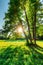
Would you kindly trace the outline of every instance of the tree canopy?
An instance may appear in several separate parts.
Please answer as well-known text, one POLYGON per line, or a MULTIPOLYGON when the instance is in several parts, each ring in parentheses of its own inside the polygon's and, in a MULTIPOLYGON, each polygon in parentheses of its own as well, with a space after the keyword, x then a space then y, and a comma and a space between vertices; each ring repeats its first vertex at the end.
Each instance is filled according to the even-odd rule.
MULTIPOLYGON (((6 35, 6 37, 10 37, 11 33, 12 34, 16 37, 17 34, 19 34, 20 33, 15 32, 17 30, 18 26, 21 26, 22 30, 22 31, 21 35, 22 33, 24 35, 27 42, 28 43, 32 43, 36 44, 37 32, 38 34, 37 29, 39 29, 40 26, 38 25, 42 24, 42 22, 41 18, 43 17, 42 12, 43 14, 43 9, 41 8, 42 4, 41 4, 40 0, 10 0, 9 4, 8 2, 9 6, 7 13, 5 13, 5 19, 4 17, 5 22, 5 26, 4 24, 3 28, 6 35), (40 18, 40 22, 39 20, 40 18), (16 34, 14 33, 18 33, 16 34), (28 39, 29 37, 29 41, 28 39), (41 13, 41 14, 40 15, 40 13, 41 13)), ((20 35, 18 35, 18 36, 19 36, 20 35)))

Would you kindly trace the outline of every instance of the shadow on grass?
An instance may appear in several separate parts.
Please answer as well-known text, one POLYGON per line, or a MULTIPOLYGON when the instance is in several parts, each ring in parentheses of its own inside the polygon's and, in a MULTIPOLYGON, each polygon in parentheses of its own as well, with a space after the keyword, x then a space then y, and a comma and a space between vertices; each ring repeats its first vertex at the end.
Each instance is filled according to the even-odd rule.
POLYGON ((30 45, 29 48, 29 50, 24 48, 21 47, 23 46, 18 47, 14 47, 10 46, 8 48, 4 48, 0 50, 0 65, 43 65, 43 54, 39 53, 35 48, 39 49, 40 51, 40 48, 42 52, 43 50, 43 49, 38 46, 34 45, 30 45))
POLYGON ((30 50, 31 54, 32 60, 34 63, 34 65, 43 65, 43 48, 40 47, 40 46, 33 44, 31 45, 29 45, 30 50))
POLYGON ((20 48, 22 47, 18 47, 12 48, 11 46, 5 49, 4 47, 3 52, 0 53, 0 65, 25 65, 24 61, 25 59, 24 58, 24 54, 27 54, 27 51, 25 51, 22 49, 20 48))
POLYGON ((43 48, 39 46, 36 44, 30 44, 29 47, 34 48, 35 50, 35 48, 40 51, 43 52, 43 48))

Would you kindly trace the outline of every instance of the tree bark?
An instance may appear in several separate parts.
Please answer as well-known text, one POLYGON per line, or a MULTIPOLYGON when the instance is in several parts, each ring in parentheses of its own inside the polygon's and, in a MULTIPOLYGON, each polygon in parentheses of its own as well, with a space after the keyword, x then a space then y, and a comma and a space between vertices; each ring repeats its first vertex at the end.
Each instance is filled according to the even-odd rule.
POLYGON ((34 10, 34 17, 33 28, 33 34, 34 44, 36 44, 36 7, 34 10))
POLYGON ((32 38, 30 29, 30 25, 28 21, 28 17, 27 16, 25 6, 24 9, 26 20, 28 28, 29 37, 30 39, 30 43, 32 43, 32 38))
POLYGON ((22 20, 18 17, 18 19, 22 27, 23 33, 24 33, 27 45, 30 45, 28 44, 29 42, 27 36, 25 32, 22 24, 22 20))

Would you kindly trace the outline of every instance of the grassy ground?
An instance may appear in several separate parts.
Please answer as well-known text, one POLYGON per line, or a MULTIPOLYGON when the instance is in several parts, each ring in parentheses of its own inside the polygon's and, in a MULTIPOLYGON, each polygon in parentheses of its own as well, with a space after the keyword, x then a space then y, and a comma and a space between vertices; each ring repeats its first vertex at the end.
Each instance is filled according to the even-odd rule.
POLYGON ((8 41, 2 40, 4 41, 0 40, 0 65, 43 65, 43 41, 37 41, 37 45, 33 46, 26 47, 28 46, 25 45, 25 41, 8 41))
MULTIPOLYGON (((7 47, 11 45, 15 46, 16 44, 18 46, 25 45, 26 41, 25 40, 23 41, 18 40, 20 41, 10 41, 0 40, 0 47, 7 47)), ((37 45, 43 48, 43 41, 37 41, 37 45)))

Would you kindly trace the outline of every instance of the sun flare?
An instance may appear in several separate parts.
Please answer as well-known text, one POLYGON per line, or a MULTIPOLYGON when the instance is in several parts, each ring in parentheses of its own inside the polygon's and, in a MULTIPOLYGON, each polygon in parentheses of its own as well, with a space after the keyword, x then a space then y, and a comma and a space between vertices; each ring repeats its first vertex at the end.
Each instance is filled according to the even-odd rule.
POLYGON ((22 27, 18 27, 17 32, 22 33, 23 32, 22 27))

